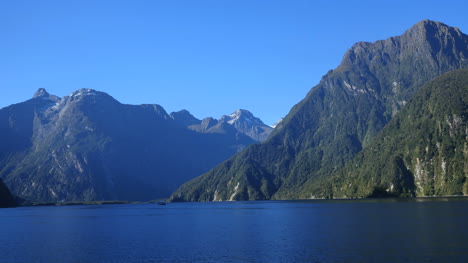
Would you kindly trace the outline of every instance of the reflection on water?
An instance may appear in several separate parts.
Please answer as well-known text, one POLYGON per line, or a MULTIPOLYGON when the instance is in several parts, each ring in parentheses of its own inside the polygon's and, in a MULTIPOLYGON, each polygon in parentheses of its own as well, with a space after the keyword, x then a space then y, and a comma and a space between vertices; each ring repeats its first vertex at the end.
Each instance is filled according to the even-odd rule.
POLYGON ((321 200, 211 203, 173 203, 163 206, 148 204, 51 207, 36 207, 9 209, 1 209, 0 262, 429 262, 464 262, 468 254, 468 231, 466 227, 468 220, 468 198, 419 199, 340 200, 320 201, 321 200))

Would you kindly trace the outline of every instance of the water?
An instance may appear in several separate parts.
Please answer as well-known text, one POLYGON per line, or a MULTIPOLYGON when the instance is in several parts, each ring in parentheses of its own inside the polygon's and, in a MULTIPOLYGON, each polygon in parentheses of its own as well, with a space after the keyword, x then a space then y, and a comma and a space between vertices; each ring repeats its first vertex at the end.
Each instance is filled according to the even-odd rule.
POLYGON ((146 204, 45 207, 30 207, 0 210, 0 262, 205 262, 466 262, 468 258, 468 200, 413 199, 407 200, 320 201, 197 203, 173 203, 163 206, 146 204))

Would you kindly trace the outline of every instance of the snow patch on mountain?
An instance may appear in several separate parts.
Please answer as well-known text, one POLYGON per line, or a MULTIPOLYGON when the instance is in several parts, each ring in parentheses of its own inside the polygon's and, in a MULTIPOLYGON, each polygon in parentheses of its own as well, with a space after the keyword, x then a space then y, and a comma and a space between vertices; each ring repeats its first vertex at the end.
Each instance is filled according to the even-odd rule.
POLYGON ((222 116, 219 120, 220 123, 227 123, 233 126, 240 132, 256 140, 261 142, 267 139, 272 130, 272 128, 265 124, 258 118, 253 115, 250 111, 243 109, 238 109, 233 114, 227 115, 222 116))
POLYGON ((270 127, 275 128, 283 121, 283 118, 279 119, 277 122, 270 127))

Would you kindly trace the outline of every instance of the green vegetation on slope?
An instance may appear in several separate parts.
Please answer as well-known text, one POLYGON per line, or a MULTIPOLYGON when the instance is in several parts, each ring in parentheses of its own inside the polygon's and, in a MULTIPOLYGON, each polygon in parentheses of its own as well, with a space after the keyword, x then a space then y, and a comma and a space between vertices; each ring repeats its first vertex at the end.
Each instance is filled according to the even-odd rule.
POLYGON ((436 196, 468 194, 468 129, 467 125, 468 113, 468 68, 456 71, 449 72, 430 82, 420 89, 410 103, 388 124, 368 147, 358 154, 355 159, 333 177, 314 184, 308 184, 303 193, 309 193, 315 197, 340 198, 379 196, 436 196))
MULTIPOLYGON (((310 91, 306 98, 294 106, 286 118, 281 122, 267 141, 259 145, 253 145, 204 175, 181 186, 172 196, 172 200, 185 201, 242 200, 311 198, 310 186, 322 182, 326 178, 338 171, 358 153, 370 144, 375 136, 401 109, 412 97, 417 90, 428 81, 448 71, 468 67, 468 37, 455 28, 436 22, 426 20, 418 23, 400 36, 373 43, 361 42, 356 44, 346 53, 340 66, 324 76, 319 84, 310 91)), ((397 159, 394 167, 400 167, 397 159)))

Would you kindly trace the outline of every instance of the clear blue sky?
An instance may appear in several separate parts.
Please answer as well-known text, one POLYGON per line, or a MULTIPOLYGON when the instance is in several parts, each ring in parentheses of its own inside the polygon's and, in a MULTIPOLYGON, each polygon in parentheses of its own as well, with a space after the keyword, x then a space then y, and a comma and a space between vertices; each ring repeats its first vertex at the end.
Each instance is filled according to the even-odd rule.
POLYGON ((0 108, 29 99, 38 88, 46 88, 50 93, 61 97, 81 88, 90 88, 106 92, 121 102, 131 104, 155 103, 164 107, 168 112, 186 109, 199 118, 211 116, 217 118, 241 108, 248 109, 270 125, 288 113, 291 107, 302 99, 327 71, 337 66, 346 50, 359 41, 373 41, 399 35, 420 20, 431 19, 459 27, 464 33, 468 32, 468 1, 399 1, 356 1, 286 0, 282 1, 226 0, 109 1, 80 0, 72 1, 40 1, 0 0, 0 108))

